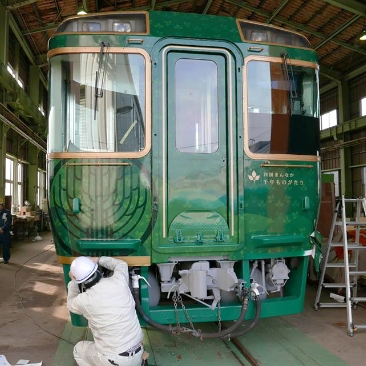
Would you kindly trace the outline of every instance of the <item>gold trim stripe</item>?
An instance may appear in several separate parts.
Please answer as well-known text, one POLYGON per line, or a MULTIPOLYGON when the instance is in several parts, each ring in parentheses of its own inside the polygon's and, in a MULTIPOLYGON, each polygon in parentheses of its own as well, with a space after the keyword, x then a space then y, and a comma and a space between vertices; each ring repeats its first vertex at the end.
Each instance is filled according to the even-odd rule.
POLYGON ((279 45, 292 48, 296 48, 315 51, 314 48, 311 47, 309 39, 303 34, 298 32, 290 31, 292 30, 286 29, 284 30, 282 27, 276 26, 269 24, 264 24, 259 22, 253 21, 248 21, 247 19, 239 18, 240 19, 236 19, 236 22, 240 36, 243 42, 248 43, 257 43, 269 45, 279 45), (271 29, 277 30, 284 31, 288 33, 291 33, 305 39, 309 43, 309 47, 304 47, 294 46, 287 44, 275 43, 271 42, 267 42, 259 41, 261 42, 254 41, 250 39, 246 39, 242 31, 241 23, 251 24, 255 26, 258 25, 269 30, 273 30, 271 29))
MULTIPOLYGON (((305 155, 283 154, 258 154, 251 152, 249 148, 248 133, 249 128, 248 125, 248 102, 247 77, 248 72, 247 67, 248 63, 253 60, 257 61, 261 61, 277 63, 282 63, 283 59, 279 57, 273 57, 257 55, 252 55, 245 58, 244 64, 243 81, 243 111, 244 119, 243 124, 244 132, 244 151, 249 158, 255 160, 263 159, 270 160, 304 161, 315 162, 320 162, 320 156, 314 155, 305 155)), ((319 65, 314 62, 299 60, 295 60, 291 59, 291 65, 306 67, 315 69, 319 71, 319 65)))
MULTIPOLYGON (((137 158, 141 158, 147 155, 151 149, 151 59, 149 53, 142 49, 133 47, 129 48, 121 47, 109 47, 109 53, 128 54, 132 53, 135 54, 139 54, 144 57, 145 63, 146 82, 145 89, 145 110, 146 114, 145 123, 145 129, 146 133, 145 140, 145 146, 142 151, 134 152, 135 151, 127 152, 65 152, 67 151, 59 152, 49 152, 47 155, 47 160, 58 159, 66 159, 77 158, 84 159, 96 158, 100 159, 117 158, 121 159, 137 158)), ((100 47, 59 47, 61 48, 56 48, 48 52, 48 58, 54 57, 58 55, 86 53, 100 53, 100 47)))
POLYGON ((66 165, 67 167, 72 166, 132 166, 132 164, 131 163, 119 162, 108 163, 102 162, 87 163, 85 162, 75 163, 71 163, 67 162, 66 165))
POLYGON ((314 168, 314 166, 313 165, 309 165, 293 164, 275 164, 267 163, 263 163, 259 165, 262 167, 274 167, 278 168, 282 167, 287 168, 314 168))
MULTIPOLYGON (((123 260, 124 261, 131 267, 132 266, 150 266, 151 264, 151 260, 150 256, 115 256, 114 258, 123 260)), ((71 264, 72 262, 76 257, 57 256, 58 263, 63 264, 71 264)), ((93 258, 97 258, 95 257, 90 257, 93 258)))
POLYGON ((86 14, 88 15, 77 15, 69 17, 61 22, 57 27, 54 37, 58 35, 89 35, 94 36, 97 34, 106 35, 104 34, 124 35, 129 34, 127 35, 133 34, 150 35, 150 22, 149 15, 148 11, 131 11, 115 11, 103 12, 103 14, 97 12, 91 13, 86 14), (83 18, 91 21, 98 17, 102 16, 107 19, 110 16, 119 15, 123 15, 130 14, 134 15, 137 14, 144 14, 145 16, 146 32, 123 33, 117 32, 107 31, 94 33, 90 32, 58 32, 58 28, 66 22, 77 21, 83 18))

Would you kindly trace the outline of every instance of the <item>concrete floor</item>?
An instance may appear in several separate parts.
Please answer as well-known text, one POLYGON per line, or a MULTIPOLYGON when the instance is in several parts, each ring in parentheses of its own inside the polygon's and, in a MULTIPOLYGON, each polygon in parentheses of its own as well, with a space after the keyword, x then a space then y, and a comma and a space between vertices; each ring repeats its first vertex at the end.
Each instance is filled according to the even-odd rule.
POLYGON ((11 256, 8 264, 0 263, 0 354, 5 355, 10 364, 15 364, 20 359, 26 359, 33 363, 43 361, 44 366, 51 365, 59 343, 59 338, 63 333, 69 315, 65 305, 66 294, 61 267, 57 262, 51 232, 39 233, 43 239, 39 241, 17 241, 12 243, 11 256))
MULTIPOLYGON (((65 306, 66 298, 66 292, 61 267, 57 262, 51 234, 48 232, 40 234, 43 239, 39 241, 17 241, 12 244, 12 256, 8 265, 0 263, 0 288, 1 292, 0 303, 0 355, 5 355, 10 363, 14 364, 20 359, 26 359, 34 363, 43 361, 43 366, 54 366, 55 355, 64 352, 71 352, 72 347, 60 341, 59 337, 65 336, 70 329, 69 314, 65 306)), ((298 329, 308 338, 329 351, 350 366, 358 366, 364 364, 365 358, 366 330, 361 330, 352 337, 347 336, 347 314, 345 308, 322 308, 315 312, 313 308, 317 285, 308 285, 304 313, 282 317, 281 322, 298 329)), ((366 324, 366 309, 360 306, 353 312, 355 323, 366 324)), ((72 366, 69 361, 61 366, 72 366)), ((65 355, 66 359, 72 359, 71 355, 65 355)), ((263 325, 268 321, 263 318, 263 325)), ((331 365, 324 362, 325 366, 331 365)))

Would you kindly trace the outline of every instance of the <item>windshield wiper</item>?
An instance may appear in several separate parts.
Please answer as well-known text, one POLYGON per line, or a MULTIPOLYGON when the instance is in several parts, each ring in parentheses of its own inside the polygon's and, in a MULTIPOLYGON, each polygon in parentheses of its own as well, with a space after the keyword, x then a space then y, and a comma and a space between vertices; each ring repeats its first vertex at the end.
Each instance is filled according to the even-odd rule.
POLYGON ((97 105, 98 107, 97 102, 98 98, 103 98, 104 90, 104 85, 107 63, 107 58, 109 50, 109 43, 105 44, 104 42, 101 42, 101 44, 99 56, 99 62, 98 71, 96 71, 95 86, 95 97, 94 116, 94 120, 96 119, 97 105))
POLYGON ((291 99, 296 99, 298 98, 296 90, 294 74, 288 53, 284 53, 280 55, 283 57, 284 62, 284 66, 286 74, 286 77, 289 88, 290 95, 291 99))

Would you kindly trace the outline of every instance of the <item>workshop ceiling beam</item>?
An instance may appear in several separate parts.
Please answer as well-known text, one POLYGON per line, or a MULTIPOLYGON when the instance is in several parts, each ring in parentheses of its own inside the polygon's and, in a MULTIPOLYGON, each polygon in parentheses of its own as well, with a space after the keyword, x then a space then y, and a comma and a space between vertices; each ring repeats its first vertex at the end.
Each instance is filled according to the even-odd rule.
POLYGON ((32 4, 39 1, 40 0, 27 0, 23 1, 8 1, 7 4, 6 8, 9 10, 14 10, 30 4, 32 4))
MULTIPOLYGON (((305 32, 320 38, 325 39, 327 38, 327 35, 309 28, 300 23, 292 21, 288 21, 287 19, 280 16, 277 16, 275 19, 280 22, 293 28, 304 33, 305 32)), ((267 18, 271 17, 272 14, 241 2, 237 0, 225 0, 228 2, 249 10, 253 12, 263 16, 267 18)), ((338 45, 359 53, 366 55, 366 51, 362 48, 353 46, 350 44, 335 39, 331 39, 331 43, 332 42, 338 45)))
POLYGON ((213 1, 214 0, 208 0, 202 13, 205 14, 207 14, 210 7, 213 1))
POLYGON ((59 23, 58 24, 54 23, 49 23, 49 24, 43 27, 33 29, 25 31, 22 31, 23 36, 24 35, 28 35, 36 33, 43 32, 54 29, 58 27, 59 23))
POLYGON ((362 16, 366 16, 366 5, 363 4, 358 1, 354 0, 323 0, 326 2, 330 4, 338 7, 358 15, 362 16))
POLYGON ((321 66, 319 71, 321 75, 322 75, 333 81, 337 81, 335 82, 341 81, 341 80, 343 76, 340 72, 336 71, 331 68, 325 66, 321 66))
MULTIPOLYGON (((9 14, 9 24, 18 41, 29 60, 32 65, 36 65, 36 62, 33 54, 30 48, 26 42, 12 14, 9 14)), ((48 83, 43 73, 40 73, 40 78, 46 89, 48 84, 48 83)))
POLYGON ((355 15, 354 17, 342 26, 338 28, 336 32, 335 32, 330 35, 325 39, 317 45, 315 46, 315 50, 319 49, 322 46, 326 43, 330 41, 337 35, 347 28, 360 18, 360 16, 359 15, 355 15))
POLYGON ((276 9, 272 14, 266 21, 266 23, 271 23, 271 22, 283 8, 288 2, 290 0, 284 0, 276 9))

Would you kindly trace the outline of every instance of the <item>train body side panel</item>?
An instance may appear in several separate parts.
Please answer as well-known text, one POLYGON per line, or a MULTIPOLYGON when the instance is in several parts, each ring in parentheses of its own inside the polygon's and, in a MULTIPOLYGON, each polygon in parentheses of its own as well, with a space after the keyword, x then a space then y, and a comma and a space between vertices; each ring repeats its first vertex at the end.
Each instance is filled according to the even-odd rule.
MULTIPOLYGON (((153 190, 149 170, 143 163, 135 162, 125 165, 118 161, 101 162, 100 160, 89 159, 85 161, 71 159, 65 162, 55 160, 49 163, 49 172, 53 172, 49 190, 49 202, 51 221, 58 256, 68 256, 87 255, 91 256, 108 255, 124 256, 129 255, 150 255, 151 230, 154 223, 151 194, 153 190)), ((151 161, 147 157, 145 163, 151 161)))

